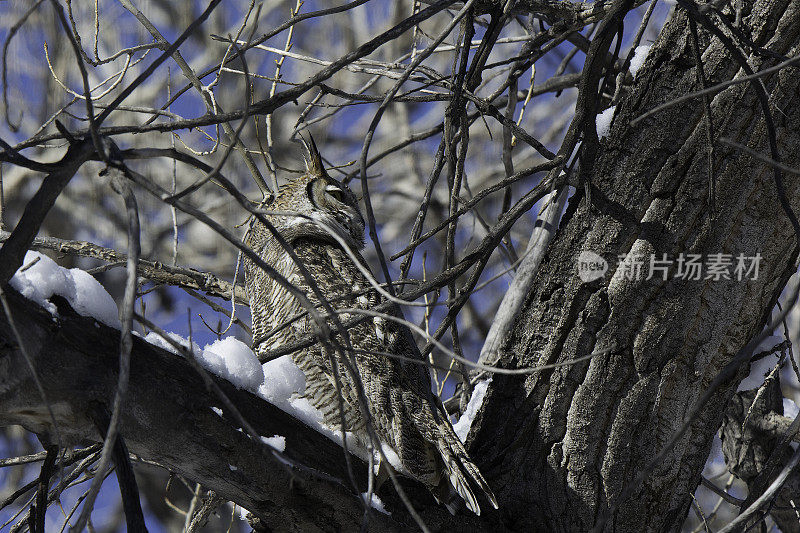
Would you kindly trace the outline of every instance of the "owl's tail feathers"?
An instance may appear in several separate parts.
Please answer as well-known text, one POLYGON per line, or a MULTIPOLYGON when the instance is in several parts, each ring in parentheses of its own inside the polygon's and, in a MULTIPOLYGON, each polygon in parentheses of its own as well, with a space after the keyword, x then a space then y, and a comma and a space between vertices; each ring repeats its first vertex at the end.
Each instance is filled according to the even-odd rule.
MULTIPOLYGON (((485 496, 494 508, 498 509, 497 501, 491 489, 476 466, 469 458, 462 444, 449 424, 442 424, 439 429, 443 434, 437 441, 437 447, 440 453, 450 487, 463 499, 467 508, 476 514, 480 516, 480 507, 472 490, 472 484, 476 485, 484 492, 485 496)), ((445 504, 452 513, 456 507, 455 502, 449 502, 445 500, 445 504)))

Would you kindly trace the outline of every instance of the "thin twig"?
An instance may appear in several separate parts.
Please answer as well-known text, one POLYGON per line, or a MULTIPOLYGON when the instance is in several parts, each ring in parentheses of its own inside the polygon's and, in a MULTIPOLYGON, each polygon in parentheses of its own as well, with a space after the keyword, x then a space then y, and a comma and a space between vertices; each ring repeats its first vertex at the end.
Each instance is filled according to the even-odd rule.
POLYGON ((120 343, 119 375, 110 418, 99 463, 97 469, 100 475, 94 478, 80 514, 75 524, 69 531, 78 533, 82 532, 91 515, 95 500, 98 494, 118 436, 122 406, 127 392, 130 367, 130 357, 132 346, 132 325, 137 287, 137 273, 140 250, 140 230, 138 206, 130 185, 118 174, 112 176, 111 186, 123 197, 128 219, 128 246, 127 275, 122 310, 122 327, 120 343))

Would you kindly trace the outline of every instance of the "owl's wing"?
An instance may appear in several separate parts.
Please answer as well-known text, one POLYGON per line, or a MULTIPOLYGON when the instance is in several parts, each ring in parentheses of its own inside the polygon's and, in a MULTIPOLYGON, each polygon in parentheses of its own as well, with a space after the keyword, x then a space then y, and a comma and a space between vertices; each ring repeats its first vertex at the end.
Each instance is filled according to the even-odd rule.
MULTIPOLYGON (((320 342, 292 354, 293 359, 303 371, 306 377, 306 390, 304 395, 314 407, 322 413, 324 423, 337 431, 341 427, 343 414, 346 430, 358 433, 363 431, 364 417, 359 408, 354 372, 358 372, 358 366, 347 365, 342 361, 340 349, 349 344, 356 350, 363 345, 364 338, 374 333, 362 324, 347 329, 347 341, 337 334, 327 343, 320 342)), ((340 248, 317 241, 301 239, 294 243, 294 250, 330 306, 337 310, 355 307, 359 303, 352 287, 360 285, 366 286, 366 280, 340 248)), ((288 280, 305 293, 320 314, 325 314, 325 308, 306 278, 296 266, 288 280)), ((318 331, 317 325, 308 313, 303 318, 292 323, 293 337, 300 338, 318 331)), ((357 316, 347 313, 336 313, 340 323, 346 323, 357 316)), ((337 332, 335 321, 328 319, 327 324, 331 332, 337 332)), ((355 354, 348 350, 348 358, 351 362, 355 354)), ((304 312, 298 301, 298 312, 304 312)))
MULTIPOLYGON (((293 355, 307 377, 306 398, 323 413, 325 425, 339 429, 343 412, 347 429, 355 432, 364 443, 369 442, 364 429, 365 418, 359 410, 355 379, 360 380, 376 432, 382 442, 392 447, 406 473, 424 483, 449 505, 446 487, 450 486, 475 513, 481 513, 472 489, 475 484, 482 489, 495 507, 495 501, 490 489, 455 434, 440 401, 432 394, 429 370, 407 326, 389 318, 368 314, 364 320, 347 329, 348 339, 335 338, 345 349, 352 366, 349 370, 341 360, 341 352, 331 353, 319 343, 293 355), (338 373, 341 397, 337 392, 334 368, 338 373)), ((341 248, 316 241, 299 240, 295 244, 295 250, 342 323, 365 316, 356 310, 373 310, 386 300, 373 289, 366 277, 341 248)), ((298 271, 290 278, 322 312, 320 303, 303 275, 298 271)), ((313 320, 308 316, 294 324, 297 337, 313 332, 313 320)), ((391 306, 384 314, 403 318, 398 306, 391 306)), ((363 259, 356 253, 356 258, 364 265, 363 259)), ((332 332, 337 329, 329 322, 332 332)))

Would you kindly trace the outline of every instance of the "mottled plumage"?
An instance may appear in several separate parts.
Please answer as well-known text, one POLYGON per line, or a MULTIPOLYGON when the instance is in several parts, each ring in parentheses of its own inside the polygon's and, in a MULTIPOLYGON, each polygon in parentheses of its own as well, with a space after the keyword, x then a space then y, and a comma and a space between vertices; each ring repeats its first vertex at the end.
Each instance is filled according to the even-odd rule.
MULTIPOLYGON (((385 354, 394 354, 420 362, 422 357, 408 328, 392 320, 372 316, 347 330, 375 430, 382 443, 391 447, 397 455, 405 473, 425 484, 437 498, 453 509, 453 488, 475 513, 481 512, 472 488, 480 488, 493 506, 497 507, 493 494, 454 432, 440 401, 431 391, 430 375, 426 365, 391 357, 385 354)), ((291 212, 293 216, 270 214, 265 216, 288 242, 334 309, 373 309, 386 300, 372 286, 343 248, 343 242, 365 270, 369 270, 359 251, 363 247, 364 225, 355 197, 348 188, 327 175, 312 141, 307 173, 281 187, 277 195, 265 208, 272 212, 291 212), (336 233, 338 240, 331 236, 329 230, 336 233)), ((314 331, 313 321, 297 298, 250 261, 245 261, 246 286, 251 306, 254 351, 259 354, 294 342, 314 331)), ((330 360, 334 359, 340 377, 346 427, 366 446, 369 442, 364 417, 359 408, 352 374, 346 370, 338 352, 331 354, 318 343, 290 355, 306 376, 306 397, 323 414, 325 423, 334 428, 340 428, 342 419, 330 360)), ((295 263, 263 224, 255 221, 248 234, 247 244, 296 287, 323 313, 323 307, 295 263)), ((342 324, 364 315, 342 312, 337 314, 342 324)), ((394 306, 385 313, 402 318, 399 308, 394 306)))

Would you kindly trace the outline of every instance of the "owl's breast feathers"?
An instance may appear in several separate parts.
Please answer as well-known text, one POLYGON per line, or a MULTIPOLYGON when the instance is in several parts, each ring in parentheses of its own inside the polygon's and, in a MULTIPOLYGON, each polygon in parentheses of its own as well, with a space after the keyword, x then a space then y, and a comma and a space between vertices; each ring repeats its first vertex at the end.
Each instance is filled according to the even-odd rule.
MULTIPOLYGON (((424 484, 452 510, 452 491, 456 492, 475 513, 481 512, 471 487, 479 487, 496 509, 497 505, 491 490, 457 438, 440 402, 431 391, 430 374, 408 328, 401 323, 358 310, 372 311, 385 301, 341 247, 325 242, 301 238, 292 242, 294 251, 336 314, 340 325, 358 322, 346 328, 348 338, 343 338, 334 320, 327 319, 334 343, 318 343, 293 353, 292 358, 306 375, 305 397, 322 413, 325 424, 338 429, 342 423, 365 445, 370 441, 364 426, 366 417, 359 410, 355 379, 361 381, 375 431, 380 439, 395 451, 406 473, 424 484), (355 362, 356 375, 342 362, 340 349, 329 350, 333 344, 345 349, 350 360, 355 362)), ((290 344, 318 330, 313 320, 297 298, 247 260, 245 266, 247 292, 250 297, 255 351, 260 354, 282 345, 290 344), (266 334, 277 329, 266 341, 266 334)), ((308 281, 285 251, 276 244, 257 250, 262 258, 304 293, 322 315, 328 314, 308 281)), ((401 310, 393 304, 382 312, 402 320, 401 310)), ((355 257, 368 272, 366 264, 358 252, 352 251, 355 257)))

